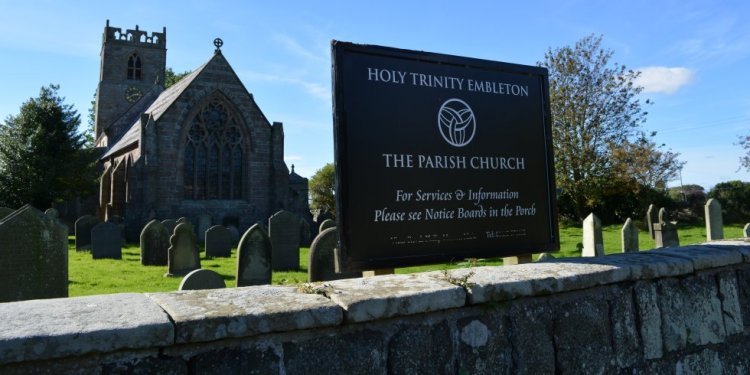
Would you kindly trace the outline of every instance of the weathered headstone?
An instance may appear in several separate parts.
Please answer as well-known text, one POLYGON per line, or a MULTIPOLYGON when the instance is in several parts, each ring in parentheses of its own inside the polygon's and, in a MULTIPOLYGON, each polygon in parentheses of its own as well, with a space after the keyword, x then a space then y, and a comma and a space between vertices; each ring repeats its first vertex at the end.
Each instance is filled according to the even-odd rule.
POLYGON ((639 252, 638 228, 630 218, 627 219, 621 231, 622 251, 623 253, 630 252, 639 252))
POLYGON ((54 208, 48 208, 44 213, 45 215, 50 216, 50 217, 55 219, 59 219, 59 211, 54 208))
POLYGON ((236 247, 238 245, 240 238, 240 234, 238 228, 232 225, 228 225, 230 226, 226 226, 226 227, 230 234, 230 236, 232 243, 232 247, 236 247))
POLYGON ((93 259, 122 259, 122 247, 124 242, 121 233, 120 227, 116 224, 112 222, 104 222, 98 224, 91 229, 91 249, 93 259))
POLYGON ((168 272, 164 276, 180 276, 185 275, 191 271, 200 268, 200 261, 196 237, 192 226, 188 223, 179 223, 170 238, 170 246, 168 249, 168 272))
POLYGON ((709 198, 704 207, 706 227, 707 239, 709 241, 722 239, 724 238, 723 231, 723 225, 722 208, 720 202, 713 198, 709 198))
POLYGON ((658 210, 654 204, 650 204, 647 211, 646 217, 646 221, 649 232, 650 237, 655 240, 655 235, 653 226, 658 223, 658 210))
POLYGON ((583 220, 583 242, 582 255, 583 257, 604 256, 604 249, 601 223, 600 219, 592 213, 583 220))
POLYGON ((325 229, 336 227, 336 223, 334 220, 330 219, 326 219, 320 224, 319 229, 319 233, 322 233, 325 229))
POLYGON ((209 228, 205 233, 205 246, 206 256, 215 257, 230 257, 232 245, 231 234, 227 228, 223 226, 217 225, 209 228))
POLYGON ((77 251, 90 250, 91 248, 91 229, 95 226, 100 223, 100 220, 96 217, 92 215, 84 215, 76 220, 75 225, 75 243, 77 251))
POLYGON ((4 217, 0 222, 0 302, 7 302, 34 299, 68 297, 68 246, 67 229, 61 224, 29 205, 25 205, 18 210, 4 217))
POLYGON ((668 214, 665 208, 660 208, 658 218, 659 222, 654 225, 654 229, 656 248, 673 247, 679 247, 679 241, 676 222, 670 222, 669 219, 668 214))
POLYGON ((240 241, 238 246, 236 280, 238 287, 245 286, 270 284, 272 279, 271 257, 272 257, 271 243, 268 236, 259 224, 255 224, 245 232, 240 241))
POLYGON ((328 228, 321 232, 313 241, 309 252, 308 273, 308 282, 324 281, 328 281, 349 278, 355 278, 360 276, 361 272, 337 273, 335 263, 335 249, 337 246, 337 231, 335 227, 328 228))
POLYGON ((750 223, 748 223, 744 226, 743 231, 743 237, 747 238, 750 237, 750 223))
POLYGON ((311 228, 309 222, 303 219, 300 219, 300 246, 309 247, 311 244, 312 239, 311 236, 311 228))
POLYGON ((540 254, 537 260, 537 262, 542 262, 554 260, 555 258, 552 254, 548 252, 545 252, 540 254))
POLYGON ((206 231, 212 226, 212 219, 210 215, 206 214, 202 214, 198 216, 196 232, 200 242, 205 240, 206 231))
POLYGON ((172 219, 166 219, 161 221, 161 222, 167 230, 170 235, 171 236, 174 232, 174 230, 177 225, 177 224, 176 220, 172 219))
POLYGON ((0 207, 0 220, 4 219, 6 217, 12 213, 16 211, 12 209, 7 207, 0 207))
POLYGON ((158 265, 163 266, 168 264, 168 253, 170 234, 165 226, 157 220, 151 220, 144 227, 140 235, 140 260, 142 265, 158 265))
POLYGON ((217 273, 211 270, 203 269, 197 269, 187 274, 183 279, 179 287, 179 291, 188 290, 216 289, 225 288, 226 286, 224 279, 217 273))
POLYGON ((183 216, 183 217, 178 218, 176 221, 177 224, 186 223, 190 223, 188 219, 188 218, 183 216))
POLYGON ((300 220, 298 216, 285 210, 281 210, 269 218, 269 235, 272 247, 272 268, 275 270, 295 270, 299 269, 300 262, 299 260, 300 232, 299 228, 300 220))

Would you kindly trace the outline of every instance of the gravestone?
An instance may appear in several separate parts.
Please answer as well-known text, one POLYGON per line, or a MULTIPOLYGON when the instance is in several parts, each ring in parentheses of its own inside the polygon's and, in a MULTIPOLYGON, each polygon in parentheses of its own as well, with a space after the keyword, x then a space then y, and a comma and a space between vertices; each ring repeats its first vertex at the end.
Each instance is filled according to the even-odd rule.
POLYGON ((104 222, 98 224, 91 229, 91 250, 93 259, 122 259, 122 247, 124 242, 121 233, 120 227, 116 224, 112 222, 104 222))
POLYGON ((638 228, 630 218, 627 219, 621 231, 622 251, 623 253, 630 252, 639 252, 638 228))
POLYGON ((199 241, 205 241, 206 232, 212 225, 212 220, 210 215, 206 214, 202 214, 198 216, 197 225, 197 234, 199 241))
POLYGON ((164 225, 170 236, 174 233, 174 230, 177 225, 177 224, 176 220, 172 219, 166 219, 160 222, 164 225))
POLYGON ((93 227, 100 223, 100 220, 96 217, 92 215, 84 215, 79 218, 75 223, 75 243, 77 251, 91 250, 91 231, 93 227))
POLYGON ((240 241, 238 247, 236 278, 237 282, 237 287, 245 286, 270 284, 272 276, 272 251, 270 239, 260 225, 255 224, 245 232, 240 241))
POLYGON ((205 246, 206 256, 215 257, 230 257, 232 245, 231 234, 228 229, 220 225, 216 225, 209 228, 205 233, 205 246))
POLYGON ((68 297, 68 247, 67 228, 30 205, 26 205, 1 219, 0 225, 0 302, 5 302, 35 299, 68 297))
POLYGON ((744 226, 743 231, 743 237, 747 238, 750 237, 750 223, 748 223, 744 226))
POLYGON ((305 247, 309 247, 311 243, 312 240, 311 235, 311 229, 310 225, 306 220, 302 219, 300 219, 300 245, 305 247))
POLYGON ((50 217, 55 219, 59 219, 59 211, 54 208, 49 208, 43 213, 46 215, 50 217))
POLYGON ((9 215, 14 212, 16 211, 12 209, 7 207, 0 207, 0 220, 2 220, 9 215))
POLYGON ((200 261, 196 237, 192 226, 188 223, 179 223, 170 238, 170 246, 168 249, 168 271, 164 276, 180 276, 185 275, 191 271, 200 268, 200 261))
POLYGON ((300 264, 299 260, 300 232, 300 220, 298 216, 285 210, 281 210, 269 218, 269 236, 272 248, 272 266, 273 270, 298 270, 300 264))
POLYGON ((168 264, 168 253, 170 234, 165 226, 157 220, 151 220, 144 227, 140 235, 140 260, 142 265, 158 265, 163 266, 168 264))
POLYGON ((537 260, 537 262, 542 262, 554 260, 555 258, 552 254, 548 252, 545 252, 540 254, 537 260))
POLYGON ((654 204, 650 204, 647 211, 646 217, 646 221, 649 232, 650 237, 655 240, 655 235, 653 226, 658 222, 658 215, 657 217, 658 211, 654 204))
POLYGON ((600 219, 592 213, 583 221, 583 242, 582 255, 583 257, 604 256, 604 249, 601 223, 600 219))
POLYGON ((723 225, 722 208, 720 202, 713 198, 709 198, 704 207, 707 238, 708 241, 724 239, 723 230, 723 225))
POLYGON ((659 222, 654 225, 654 229, 656 248, 673 247, 680 247, 676 222, 670 222, 669 219, 668 214, 665 208, 661 208, 659 211, 658 218, 659 222))
POLYGON ((226 227, 230 234, 231 241, 232 247, 236 247, 238 244, 240 239, 240 235, 239 231, 236 226, 230 225, 226 227))
POLYGON ((195 290, 214 289, 227 288, 224 279, 217 273, 211 270, 203 269, 197 269, 187 274, 183 279, 179 287, 179 291, 190 290, 195 290))
POLYGON ((308 271, 308 282, 327 281, 349 278, 353 278, 360 277, 361 272, 336 273, 335 250, 337 246, 337 229, 334 227, 325 230, 318 235, 313 241, 309 252, 308 271))
POLYGON ((190 223, 188 219, 188 218, 183 216, 183 217, 178 218, 176 221, 177 224, 186 223, 190 223))
POLYGON ((330 219, 326 219, 320 224, 319 229, 319 233, 322 233, 325 229, 336 227, 336 223, 334 220, 330 219))

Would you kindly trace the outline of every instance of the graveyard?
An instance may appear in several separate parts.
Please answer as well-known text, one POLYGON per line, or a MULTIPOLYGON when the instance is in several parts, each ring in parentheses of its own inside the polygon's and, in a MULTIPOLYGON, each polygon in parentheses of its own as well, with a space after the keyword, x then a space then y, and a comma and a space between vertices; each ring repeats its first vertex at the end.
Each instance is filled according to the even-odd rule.
MULTIPOLYGON (((122 248, 122 260, 103 259, 93 260, 90 253, 75 251, 74 236, 70 236, 68 244, 69 265, 69 293, 71 297, 88 295, 133 292, 163 292, 177 290, 181 281, 180 277, 163 277, 166 270, 164 266, 143 266, 140 262, 140 249, 138 244, 127 244, 122 248)), ((236 263, 236 245, 232 250, 231 257, 207 257, 201 244, 201 267, 217 272, 226 281, 227 287, 235 287, 236 263)), ((309 248, 303 246, 300 250, 299 260, 300 268, 295 271, 273 271, 272 285, 300 285, 308 281, 308 262, 309 248)), ((463 259, 443 264, 399 268, 395 271, 399 274, 504 264, 501 258, 480 260, 474 262, 463 259)), ((561 251, 552 255, 560 258, 580 257, 581 251, 577 246, 582 240, 580 227, 562 227, 561 232, 561 251)), ((603 227, 604 250, 608 254, 620 253, 620 234, 621 226, 608 225, 603 227)), ((702 243, 706 237, 704 225, 680 227, 679 234, 681 243, 686 244, 702 243)), ((743 226, 738 224, 725 225, 725 237, 730 238, 741 238, 743 226)), ((645 250, 653 248, 654 242, 645 231, 639 231, 640 248, 645 250)))

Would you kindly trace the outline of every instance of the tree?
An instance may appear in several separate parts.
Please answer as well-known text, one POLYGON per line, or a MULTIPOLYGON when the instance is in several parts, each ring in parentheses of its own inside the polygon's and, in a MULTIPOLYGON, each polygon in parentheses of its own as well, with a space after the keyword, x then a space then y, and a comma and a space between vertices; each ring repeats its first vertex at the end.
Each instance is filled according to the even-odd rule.
POLYGON ((750 134, 745 136, 740 136, 738 143, 744 150, 746 154, 740 157, 740 162, 741 168, 744 168, 750 171, 750 134))
POLYGON ((736 180, 732 181, 724 182, 718 184, 708 193, 708 197, 717 199, 721 203, 724 221, 728 223, 745 223, 750 221, 750 183, 736 180))
POLYGON ((165 78, 164 85, 165 89, 168 88, 178 82, 187 75, 191 73, 191 71, 185 71, 181 73, 175 73, 172 68, 168 67, 165 71, 165 78))
POLYGON ((309 181, 309 189, 311 200, 310 208, 314 210, 318 210, 331 213, 334 217, 336 216, 335 193, 335 169, 333 163, 329 163, 317 170, 309 181))
POLYGON ((581 219, 602 202, 606 187, 611 186, 615 172, 612 167, 612 155, 614 150, 639 135, 639 128, 648 116, 637 96, 643 90, 633 82, 640 74, 616 63, 609 63, 614 52, 601 48, 602 36, 589 35, 577 42, 574 47, 567 46, 556 49, 549 49, 540 65, 549 70, 550 102, 553 122, 552 126, 557 186, 562 189, 563 200, 570 202, 571 214, 581 219))
POLYGON ((59 85, 50 85, 41 89, 38 98, 31 98, 22 104, 19 115, 8 117, 0 129, 0 205, 14 207, 29 203, 40 209, 50 207, 51 203, 93 193, 96 185, 95 158, 93 151, 84 148, 86 141, 84 135, 76 132, 81 118, 71 105, 64 104, 64 99, 58 95, 59 85))
POLYGON ((685 163, 678 160, 679 154, 668 150, 662 150, 665 144, 658 145, 650 139, 657 134, 654 132, 649 136, 642 134, 634 141, 627 140, 620 144, 614 144, 611 148, 611 164, 616 176, 628 176, 640 185, 665 191, 667 182, 674 179, 685 163))

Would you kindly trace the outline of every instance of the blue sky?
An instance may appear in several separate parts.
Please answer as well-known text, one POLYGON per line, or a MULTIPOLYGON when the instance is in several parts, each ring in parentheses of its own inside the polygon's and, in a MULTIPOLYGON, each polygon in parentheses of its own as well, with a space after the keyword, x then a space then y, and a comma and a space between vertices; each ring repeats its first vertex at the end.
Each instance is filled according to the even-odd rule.
MULTIPOLYGON (((742 150, 736 143, 738 136, 750 132, 750 1, 534 1, 516 2, 494 1, 388 1, 366 2, 344 1, 134 1, 122 2, 84 1, 0 1, 0 89, 0 120, 16 113, 24 100, 37 95, 40 87, 52 83, 61 84, 60 92, 85 118, 98 81, 101 36, 107 18, 112 26, 157 31, 167 28, 167 66, 179 72, 194 69, 212 57, 214 37, 224 39, 223 52, 270 121, 284 122, 286 138, 285 149, 287 164, 295 164, 297 173, 308 177, 333 158, 331 99, 330 41, 334 39, 531 65, 541 60, 548 48, 571 45, 588 34, 602 34, 604 47, 614 50, 614 61, 642 72, 643 98, 653 99, 645 129, 658 132, 656 140, 681 155, 680 159, 687 162, 682 174, 682 182, 699 184, 708 189, 719 182, 735 179, 750 181, 750 173, 738 169, 742 150)), ((679 187, 679 179, 669 183, 679 187)))

